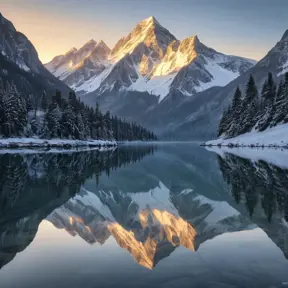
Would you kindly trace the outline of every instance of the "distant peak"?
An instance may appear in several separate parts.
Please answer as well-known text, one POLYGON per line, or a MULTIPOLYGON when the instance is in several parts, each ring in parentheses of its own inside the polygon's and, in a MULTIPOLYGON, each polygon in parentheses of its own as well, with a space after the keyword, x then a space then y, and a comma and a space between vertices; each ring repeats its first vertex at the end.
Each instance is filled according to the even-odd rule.
POLYGON ((184 43, 187 43, 195 45, 199 43, 200 41, 197 35, 195 35, 190 37, 189 37, 185 39, 182 41, 180 42, 184 43))
POLYGON ((102 47, 106 49, 109 49, 110 51, 110 49, 106 43, 102 40, 101 40, 98 42, 97 43, 96 47, 102 47))
POLYGON ((156 25, 154 24, 160 25, 160 24, 154 16, 151 16, 147 18, 140 22, 140 24, 145 25, 156 25))
POLYGON ((77 48, 74 47, 72 48, 68 51, 64 54, 66 55, 71 54, 77 52, 77 48))
POLYGON ((284 40, 288 39, 288 28, 283 35, 281 39, 281 41, 284 40))
POLYGON ((91 44, 96 45, 97 43, 94 39, 90 39, 84 46, 89 45, 91 44))

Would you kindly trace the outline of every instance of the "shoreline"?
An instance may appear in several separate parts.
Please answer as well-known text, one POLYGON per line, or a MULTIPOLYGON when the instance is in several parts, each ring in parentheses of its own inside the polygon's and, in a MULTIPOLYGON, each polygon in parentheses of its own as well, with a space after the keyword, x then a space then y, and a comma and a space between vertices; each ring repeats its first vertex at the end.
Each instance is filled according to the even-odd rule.
POLYGON ((48 139, 28 138, 0 138, 0 149, 23 149, 21 148, 30 149, 36 149, 34 148, 44 149, 46 148, 48 150, 54 148, 72 149, 73 148, 104 148, 115 147, 119 145, 116 141, 94 140, 80 140, 58 139, 54 139, 46 140, 48 139))
POLYGON ((213 144, 209 143, 203 143, 199 145, 202 147, 217 147, 219 148, 224 147, 232 149, 235 148, 275 148, 288 149, 288 144, 281 145, 273 144, 241 144, 235 143, 237 144, 231 143, 226 144, 224 143, 217 143, 213 144))

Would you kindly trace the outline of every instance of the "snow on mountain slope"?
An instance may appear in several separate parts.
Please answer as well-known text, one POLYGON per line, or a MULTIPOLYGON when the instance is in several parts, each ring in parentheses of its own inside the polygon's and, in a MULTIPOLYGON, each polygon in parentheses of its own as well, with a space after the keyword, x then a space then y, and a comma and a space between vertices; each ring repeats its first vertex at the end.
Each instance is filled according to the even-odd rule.
POLYGON ((197 36, 192 37, 179 41, 152 16, 140 22, 127 36, 120 39, 109 54, 105 53, 105 57, 96 63, 97 68, 89 69, 90 61, 82 61, 81 68, 89 71, 85 73, 79 73, 79 68, 74 60, 75 56, 79 51, 72 49, 67 55, 55 57, 52 61, 46 65, 49 70, 82 95, 93 92, 99 96, 108 91, 137 91, 146 92, 158 96, 160 101, 164 99, 170 90, 179 90, 185 95, 189 96, 213 86, 223 86, 245 72, 254 65, 255 61, 239 57, 225 55, 210 48, 201 43, 197 36))
POLYGON ((111 52, 110 59, 114 62, 116 62, 123 58, 125 55, 133 53, 138 46, 143 44, 150 49, 151 54, 149 55, 153 59, 158 59, 163 57, 169 44, 174 40, 177 39, 166 29, 152 16, 140 22, 127 37, 121 38, 111 52))
POLYGON ((65 54, 60 56, 56 56, 53 60, 44 66, 57 77, 58 77, 70 86, 82 84, 93 76, 98 75, 106 69, 109 64, 107 60, 110 53, 110 50, 106 44, 102 40, 98 42, 92 39, 79 49, 73 48, 65 54))
MULTIPOLYGON (((205 231, 211 230, 219 228, 221 230, 226 219, 234 218, 236 222, 237 217, 240 217, 238 211, 231 207, 225 202, 214 201, 196 193, 191 189, 186 189, 177 195, 171 195, 170 191, 163 183, 159 182, 159 186, 147 192, 140 193, 110 192, 106 191, 90 192, 82 187, 82 192, 68 202, 63 206, 53 212, 48 218, 52 223, 62 223, 61 228, 65 228, 64 223, 71 224, 70 215, 75 219, 83 219, 76 222, 82 224, 91 228, 86 230, 90 233, 93 227, 100 226, 94 220, 100 222, 107 226, 118 223, 127 229, 133 229, 138 226, 132 223, 140 222, 144 229, 149 221, 149 213, 153 213, 152 214, 162 226, 168 225, 168 218, 178 219, 175 223, 181 218, 181 208, 175 205, 174 201, 185 201, 185 197, 189 197, 189 202, 191 199, 191 208, 189 221, 205 222, 205 231), (164 215, 170 215, 165 221, 164 215), (92 226, 88 222, 90 221, 94 222, 92 226)), ((68 231, 71 231, 71 227, 66 227, 68 231)), ((56 224, 59 229, 61 224, 56 224)))

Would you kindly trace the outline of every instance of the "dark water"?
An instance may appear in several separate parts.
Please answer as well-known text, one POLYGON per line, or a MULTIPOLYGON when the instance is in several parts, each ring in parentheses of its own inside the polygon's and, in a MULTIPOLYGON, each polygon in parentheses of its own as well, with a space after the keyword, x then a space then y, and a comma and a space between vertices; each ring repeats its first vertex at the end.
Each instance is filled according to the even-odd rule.
POLYGON ((101 287, 284 287, 288 285, 288 169, 263 161, 253 161, 228 154, 220 156, 195 145, 183 144, 167 145, 121 147, 116 150, 101 152, 94 151, 65 154, 0 154, 0 288, 101 287))

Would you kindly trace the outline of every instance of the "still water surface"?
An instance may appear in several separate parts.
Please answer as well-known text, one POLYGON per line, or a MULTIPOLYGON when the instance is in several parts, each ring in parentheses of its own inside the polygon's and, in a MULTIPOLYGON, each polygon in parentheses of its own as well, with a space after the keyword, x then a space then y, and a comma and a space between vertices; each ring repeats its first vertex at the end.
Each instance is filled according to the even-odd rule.
POLYGON ((195 145, 185 144, 152 146, 127 146, 105 152, 91 151, 73 153, 23 154, 0 154, 0 288, 102 287, 284 287, 288 281, 288 169, 262 161, 253 161, 228 154, 220 156, 195 145))

